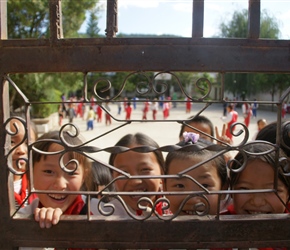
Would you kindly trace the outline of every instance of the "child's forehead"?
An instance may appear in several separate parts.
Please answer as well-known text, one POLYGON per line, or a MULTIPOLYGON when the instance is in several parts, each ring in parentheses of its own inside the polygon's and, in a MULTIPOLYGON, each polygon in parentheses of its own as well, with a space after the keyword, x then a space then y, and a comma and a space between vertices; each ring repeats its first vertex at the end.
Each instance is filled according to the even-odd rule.
POLYGON ((195 165, 196 165, 196 168, 193 168, 195 169, 190 171, 197 171, 195 172, 204 171, 212 170, 212 169, 216 171, 217 170, 216 166, 213 161, 210 161, 198 166, 198 164, 206 160, 204 156, 198 155, 191 155, 193 156, 189 156, 182 158, 177 158, 173 159, 170 165, 169 170, 170 172, 170 168, 172 170, 176 169, 183 170, 187 169, 195 165))
POLYGON ((249 160, 246 165, 244 170, 242 170, 241 174, 245 174, 243 176, 258 178, 266 177, 264 176, 269 176, 273 177, 274 175, 274 170, 273 166, 269 163, 261 159, 257 158, 255 159, 249 160))

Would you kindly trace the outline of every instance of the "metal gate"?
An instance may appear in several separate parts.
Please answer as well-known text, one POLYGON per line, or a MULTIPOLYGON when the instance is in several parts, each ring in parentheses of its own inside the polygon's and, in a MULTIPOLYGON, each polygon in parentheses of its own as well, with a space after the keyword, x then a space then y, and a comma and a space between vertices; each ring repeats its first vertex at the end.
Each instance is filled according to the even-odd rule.
MULTIPOLYGON (((192 25, 192 38, 116 38, 117 26, 117 0, 107 0, 107 21, 106 38, 86 39, 68 39, 62 37, 61 0, 49 0, 50 20, 50 39, 7 40, 6 0, 0 0, 1 15, 0 68, 2 82, 1 91, 1 137, 0 144, 1 156, 0 185, 1 189, 0 242, 1 249, 13 249, 19 246, 44 247, 51 246, 58 248, 72 247, 76 248, 137 249, 156 248, 169 249, 224 248, 234 247, 238 248, 261 247, 290 247, 289 214, 249 216, 235 215, 177 217, 171 220, 163 220, 155 216, 141 221, 112 215, 105 218, 93 215, 64 216, 59 224, 48 230, 40 230, 38 225, 31 216, 15 215, 13 191, 10 187, 12 177, 7 164, 7 155, 9 151, 9 143, 6 139, 5 123, 9 117, 9 87, 18 88, 8 74, 19 73, 66 72, 82 72, 84 76, 83 90, 85 103, 89 103, 86 77, 89 72, 136 72, 140 73, 153 72, 174 74, 174 72, 221 72, 221 95, 218 101, 207 101, 204 97, 199 99, 191 98, 192 102, 201 103, 205 106, 200 113, 214 102, 224 102, 224 74, 233 72, 262 73, 289 73, 290 63, 289 40, 281 40, 259 39, 260 29, 260 0, 249 0, 249 15, 248 37, 244 39, 203 38, 204 0, 193 0, 192 25)), ((273 102, 277 107, 277 122, 281 125, 281 105, 290 93, 289 87, 277 102, 273 102)), ((24 100, 27 125, 30 123, 29 111, 30 103, 21 90, 17 90, 24 100)), ((281 135, 281 126, 277 127, 277 135, 281 135)), ((277 145, 281 145, 281 137, 277 136, 277 145)), ((118 94, 111 99, 116 101, 118 94)), ((186 96, 186 90, 181 92, 186 96)))

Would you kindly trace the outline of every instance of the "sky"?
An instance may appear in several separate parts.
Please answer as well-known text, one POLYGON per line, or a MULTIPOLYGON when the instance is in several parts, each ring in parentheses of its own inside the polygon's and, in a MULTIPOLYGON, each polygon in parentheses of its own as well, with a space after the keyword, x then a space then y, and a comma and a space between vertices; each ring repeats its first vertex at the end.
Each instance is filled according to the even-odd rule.
MULTIPOLYGON (((175 35, 183 37, 191 37, 192 9, 192 0, 118 0, 118 33, 133 34, 154 34, 158 35, 165 34, 175 35)), ((248 8, 248 0, 205 0, 204 27, 204 37, 212 37, 218 35, 219 31, 219 26, 222 22, 226 22, 230 20, 234 11, 248 8)), ((266 10, 269 15, 276 18, 281 33, 279 39, 290 39, 290 0, 261 0, 261 10, 266 10)), ((101 9, 99 22, 100 34, 105 35, 106 23, 106 0, 100 0, 98 5, 101 9)), ((81 28, 81 32, 86 32, 86 21, 81 28)))

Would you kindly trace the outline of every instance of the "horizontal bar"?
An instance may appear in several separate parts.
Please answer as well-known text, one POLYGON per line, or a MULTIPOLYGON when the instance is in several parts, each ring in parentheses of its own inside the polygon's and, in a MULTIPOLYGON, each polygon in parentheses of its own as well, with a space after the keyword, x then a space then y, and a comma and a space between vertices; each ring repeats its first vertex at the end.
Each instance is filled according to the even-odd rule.
POLYGON ((85 221, 86 216, 74 216, 75 221, 67 221, 66 218, 72 218, 72 216, 64 216, 63 220, 57 225, 49 229, 39 229, 38 224, 33 221, 25 219, 16 220, 12 220, 7 229, 8 232, 13 229, 13 233, 18 236, 10 239, 15 246, 22 245, 54 247, 76 247, 121 248, 133 249, 144 248, 180 248, 178 249, 191 248, 252 247, 290 247, 290 231, 284 229, 289 227, 290 223, 288 214, 282 214, 278 215, 232 216, 225 215, 220 217, 221 220, 216 220, 215 216, 206 216, 202 217, 192 216, 182 216, 178 217, 172 221, 161 221, 157 218, 153 217, 148 220, 142 222, 131 219, 123 219, 115 216, 101 219, 93 215, 93 220, 85 221), (155 236, 158 231, 158 237, 155 236), (55 235, 58 236, 56 240, 55 235))
POLYGON ((254 72, 289 73, 290 64, 289 55, 289 48, 290 42, 287 40, 262 40, 240 39, 209 39, 205 38, 195 39, 170 39, 159 38, 161 39, 78 39, 60 40, 57 46, 51 46, 48 40, 35 40, 17 41, 13 40, 1 41, 0 54, 0 66, 3 72, 10 73, 43 72, 80 72, 103 71, 185 71, 208 72, 254 72))

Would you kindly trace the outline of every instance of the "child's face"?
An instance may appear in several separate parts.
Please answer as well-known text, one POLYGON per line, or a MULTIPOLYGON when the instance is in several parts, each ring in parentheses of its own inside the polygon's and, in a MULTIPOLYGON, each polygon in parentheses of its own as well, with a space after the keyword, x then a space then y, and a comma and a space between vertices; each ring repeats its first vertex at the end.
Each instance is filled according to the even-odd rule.
MULTIPOLYGON (((237 214, 277 213, 282 213, 285 211, 285 207, 276 195, 272 192, 270 193, 241 194, 234 194, 233 197, 234 208, 237 214)), ((240 176, 233 188, 235 190, 267 189, 274 189, 274 170, 271 165, 259 159, 255 159, 247 164, 245 169, 241 172, 240 176)), ((283 202, 287 203, 289 194, 287 188, 282 181, 278 179, 278 184, 277 188, 278 194, 283 202)))
MULTIPOLYGON (((196 180, 202 186, 210 191, 218 191, 222 189, 222 185, 221 180, 218 174, 216 167, 209 162, 196 168, 185 174, 190 176, 196 180)), ((178 192, 195 191, 200 191, 204 190, 188 178, 175 179, 166 179, 166 191, 178 192)), ((173 175, 178 173, 196 164, 202 160, 194 159, 186 159, 173 159, 168 168, 168 175, 173 175)), ((201 197, 193 197, 186 202, 183 207, 179 215, 187 215, 194 214, 195 207, 200 203, 205 203, 201 197)), ((168 195, 167 197, 170 202, 170 210, 174 213, 178 211, 180 205, 187 196, 188 195, 168 195)), ((207 195, 210 206, 209 210, 209 214, 216 214, 218 206, 218 195, 207 195)), ((198 208, 197 210, 201 212, 198 208)))
MULTIPOLYGON (((13 167, 16 171, 25 172, 26 170, 26 161, 21 159, 23 159, 23 158, 27 159, 28 155, 27 156, 28 149, 27 140, 24 140, 24 142, 15 148, 15 149, 12 153, 12 159, 13 167), (18 159, 18 164, 17 162, 18 159)), ((25 133, 25 129, 22 123, 16 119, 12 119, 10 125, 10 130, 16 134, 12 136, 11 137, 11 147, 13 147, 19 144, 24 139, 25 133), (15 124, 18 128, 18 132, 16 133, 17 130, 14 126, 13 124, 15 124)))
MULTIPOLYGON (((118 154, 114 161, 114 166, 119 169, 133 176, 138 175, 150 175, 155 176, 161 174, 160 166, 154 153, 139 153, 131 151, 127 151, 129 152, 118 154)), ((160 191, 160 187, 162 183, 161 179, 127 179, 123 180, 119 180, 115 182, 116 190, 122 192, 144 192, 144 196, 148 197, 152 200, 155 201, 155 196, 146 196, 146 192, 155 192, 160 191)), ((122 196, 123 200, 125 201, 128 206, 135 210, 139 209, 138 208, 137 203, 141 196, 122 196)), ((113 173, 113 179, 121 175, 115 171, 113 173)), ((142 205, 147 205, 146 203, 142 205)))
MULTIPOLYGON (((25 139, 23 143, 16 147, 12 153, 12 159, 13 167, 16 171, 25 172, 26 170, 26 161, 21 159, 27 159, 28 157, 28 150, 27 139, 25 139)), ((24 139, 25 135, 25 129, 23 125, 20 121, 16 119, 12 119, 10 123, 10 130, 16 135, 11 136, 11 147, 13 147, 19 144, 24 139), (17 129, 15 128, 13 124, 17 125, 17 129), (17 130, 18 128, 18 132, 16 132, 17 130)), ((31 140, 33 143, 36 139, 36 136, 33 130, 31 128, 31 140)), ((21 176, 17 176, 20 178, 21 178, 21 176)), ((17 177, 16 175, 14 176, 17 177)))
POLYGON ((261 120, 258 124, 258 129, 259 131, 264 128, 267 124, 264 120, 261 120))
MULTIPOLYGON (((204 123, 190 122, 189 125, 196 128, 197 129, 209 135, 211 135, 212 132, 210 126, 208 124, 204 123)), ((200 134, 200 138, 210 141, 212 141, 213 140, 209 137, 200 133, 197 131, 187 126, 185 126, 183 130, 183 132, 193 132, 199 134, 200 134)), ((180 140, 183 140, 183 137, 181 137, 180 140)))
MULTIPOLYGON (((67 173, 62 170, 59 165, 59 161, 60 155, 47 155, 45 160, 43 156, 40 161, 34 163, 34 167, 33 171, 34 177, 34 185, 35 189, 42 190, 67 191, 79 191, 83 183, 84 177, 84 170, 82 165, 80 163, 77 169, 74 173, 67 173)), ((77 195, 59 194, 38 194, 40 201, 44 207, 60 208, 64 213, 69 206, 73 203, 77 195)), ((55 152, 64 149, 60 145, 52 144, 47 151, 51 152, 55 152)), ((73 164, 69 164, 66 168, 73 170, 76 166, 73 164)), ((64 164, 70 160, 68 154, 64 158, 64 164)))

